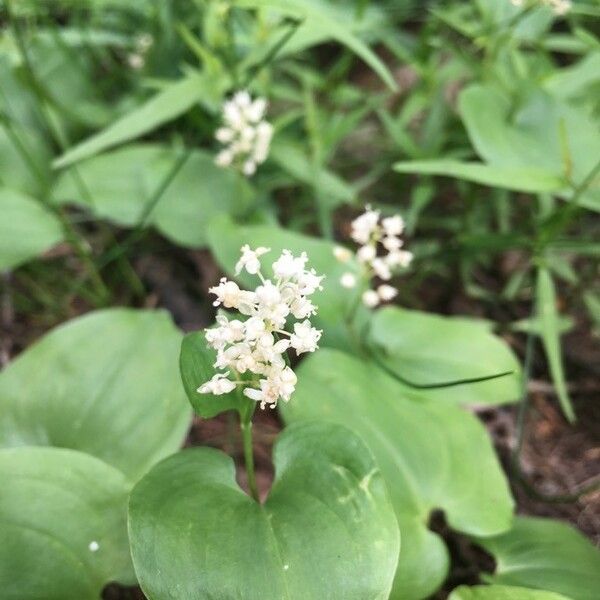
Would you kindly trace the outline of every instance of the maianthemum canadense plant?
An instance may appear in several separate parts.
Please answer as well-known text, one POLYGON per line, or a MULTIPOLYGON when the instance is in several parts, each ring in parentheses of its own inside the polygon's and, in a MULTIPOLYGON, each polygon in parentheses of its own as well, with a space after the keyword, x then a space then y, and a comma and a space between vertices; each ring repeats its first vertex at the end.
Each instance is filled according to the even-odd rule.
POLYGON ((129 592, 106 585, 140 585, 148 600, 426 600, 450 590, 450 600, 598 600, 600 554, 578 531, 559 521, 517 515, 507 473, 520 485, 521 428, 509 469, 502 468, 488 432, 474 412, 523 400, 517 428, 525 422, 526 382, 534 367, 545 377, 531 350, 539 336, 564 415, 575 419, 560 340, 569 323, 559 306, 599 321, 597 224, 600 138, 597 134, 599 60, 595 3, 586 0, 354 1, 333 0, 53 1, 0 1, 0 318, 10 332, 0 343, 0 600, 89 600, 129 592), (245 466, 236 470, 232 456, 210 447, 185 448, 192 423, 191 405, 198 421, 222 416, 239 438, 245 466), (274 481, 268 492, 255 479, 253 427, 272 410, 282 425, 273 449, 274 481), (446 316, 414 308, 454 313, 456 296, 486 318, 446 316), (491 572, 461 554, 472 545, 494 562, 491 572), (524 370, 510 347, 525 355, 524 370), (182 332, 214 321, 205 331, 182 332))

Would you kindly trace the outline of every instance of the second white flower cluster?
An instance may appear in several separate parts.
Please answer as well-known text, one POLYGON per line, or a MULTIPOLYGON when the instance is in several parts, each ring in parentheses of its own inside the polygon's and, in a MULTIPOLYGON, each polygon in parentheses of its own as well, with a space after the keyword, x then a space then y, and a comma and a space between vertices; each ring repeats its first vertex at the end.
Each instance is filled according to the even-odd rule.
MULTIPOLYGON (((365 212, 354 220, 352 224, 351 238, 361 246, 356 253, 356 258, 361 267, 361 277, 366 280, 370 280, 376 277, 386 282, 390 280, 399 269, 408 267, 413 259, 413 253, 402 249, 404 241, 400 238, 404 230, 404 221, 400 215, 382 218, 379 211, 373 210, 367 205, 365 212)), ((372 309, 381 303, 392 300, 398 293, 396 288, 384 282, 375 289, 367 289, 362 296, 362 302, 372 309)), ((335 257, 341 262, 348 262, 352 257, 352 251, 338 245, 334 250, 335 257)), ((341 283, 345 288, 354 288, 357 284, 357 275, 349 271, 342 276, 341 283)))
POLYGON ((223 370, 198 388, 199 393, 226 394, 241 386, 244 395, 260 404, 261 408, 276 406, 279 399, 288 401, 294 391, 297 379, 295 373, 287 363, 285 354, 291 347, 298 354, 316 351, 322 332, 312 326, 309 317, 316 313, 317 308, 308 297, 321 288, 322 277, 316 274, 315 270, 306 268, 308 257, 304 252, 296 258, 286 249, 272 265, 274 280, 266 279, 261 272, 261 256, 271 250, 264 247, 253 249, 246 245, 241 248, 241 257, 236 266, 236 275, 244 271, 259 277, 261 284, 253 291, 243 290, 234 282, 223 278, 218 285, 208 290, 217 297, 213 305, 236 310, 247 318, 243 320, 229 318, 221 313, 217 318, 217 327, 205 330, 208 345, 217 351, 216 368, 223 370), (293 333, 284 330, 289 317, 299 320, 293 324, 293 333))
POLYGON ((239 91, 229 100, 224 103, 222 116, 224 125, 216 131, 215 136, 218 141, 227 146, 217 154, 215 161, 218 166, 225 167, 233 166, 241 170, 244 175, 249 176, 254 174, 258 165, 264 162, 267 158, 273 132, 273 126, 264 119, 267 107, 267 101, 263 98, 258 98, 253 100, 247 91, 239 91))

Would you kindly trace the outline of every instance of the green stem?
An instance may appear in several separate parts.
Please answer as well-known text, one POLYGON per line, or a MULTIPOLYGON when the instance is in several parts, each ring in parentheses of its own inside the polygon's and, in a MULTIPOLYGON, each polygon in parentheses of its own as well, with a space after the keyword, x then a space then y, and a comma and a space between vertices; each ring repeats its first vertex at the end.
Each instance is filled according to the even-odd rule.
POLYGON ((252 419, 256 406, 254 402, 250 401, 244 408, 240 410, 240 426, 242 435, 245 465, 249 489, 252 497, 258 502, 260 501, 256 481, 253 451, 252 436, 252 419))

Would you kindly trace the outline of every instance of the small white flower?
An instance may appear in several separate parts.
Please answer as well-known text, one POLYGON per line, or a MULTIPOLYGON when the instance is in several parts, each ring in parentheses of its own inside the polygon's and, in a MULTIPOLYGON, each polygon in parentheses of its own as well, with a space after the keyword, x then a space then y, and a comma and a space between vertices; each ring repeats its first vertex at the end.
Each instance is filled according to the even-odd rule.
POLYGON ((241 249, 242 254, 235 267, 235 274, 238 275, 244 269, 249 273, 255 275, 259 272, 261 265, 259 257, 270 251, 271 248, 259 247, 253 250, 246 244, 241 249))
POLYGON ((263 409, 268 405, 273 408, 277 405, 280 391, 279 386, 271 379, 260 379, 259 384, 261 389, 256 389, 248 387, 244 389, 244 395, 253 400, 260 403, 261 407, 263 409))
POLYGON ((300 296, 294 300, 290 306, 290 310, 294 317, 298 319, 305 319, 316 313, 316 308, 312 301, 303 296, 300 296))
POLYGON ((352 231, 351 236, 353 240, 360 244, 366 244, 369 242, 372 235, 376 230, 380 214, 378 211, 372 211, 368 205, 366 211, 352 222, 352 231))
POLYGON ((298 355, 305 352, 314 352, 318 347, 318 342, 322 335, 322 331, 318 330, 311 325, 310 321, 306 320, 301 323, 294 323, 294 332, 290 338, 290 344, 296 351, 298 355))
POLYGON ((376 248, 374 244, 368 244, 368 245, 361 246, 357 252, 357 258, 359 262, 364 263, 368 263, 374 260, 376 256, 376 248))
POLYGON ((366 290, 362 295, 362 300, 364 305, 370 308, 376 307, 380 302, 379 296, 376 291, 372 290, 366 290))
POLYGON ((387 284, 383 284, 377 287, 377 294, 381 300, 381 301, 386 302, 390 301, 397 296, 398 290, 394 287, 387 284))
POLYGON ((394 216, 385 218, 382 219, 382 224, 384 231, 387 236, 398 236, 402 234, 404 229, 404 222, 403 218, 399 214, 394 216))
POLYGON ((349 289, 355 287, 357 283, 357 278, 353 273, 347 272, 342 275, 340 279, 340 284, 345 288, 349 289))
POLYGON ((391 252, 397 250, 403 246, 403 242, 400 238, 393 236, 387 236, 382 239, 382 244, 387 251, 391 252))
POLYGON ((298 288, 298 292, 303 295, 312 295, 315 291, 323 289, 321 283, 325 276, 318 276, 313 268, 310 271, 306 270, 302 272, 297 276, 298 288))
POLYGON ((216 395, 220 395, 228 393, 232 391, 236 388, 236 384, 228 379, 229 372, 224 373, 217 373, 207 382, 201 385, 197 390, 200 393, 210 393, 216 395))
POLYGON ((222 167, 227 167, 231 165, 233 161, 234 155, 228 148, 224 150, 220 151, 217 155, 215 159, 215 165, 222 167))
POLYGON ((398 250, 389 253, 385 260, 387 264, 390 268, 399 267, 404 268, 408 267, 411 263, 413 259, 413 253, 408 251, 398 250))
POLYGON ((231 129, 226 127, 222 127, 216 130, 215 136, 218 141, 225 144, 231 142, 235 136, 235 132, 231 129))
POLYGON ((94 540, 95 541, 91 541, 88 546, 89 551, 93 552, 97 552, 99 550, 100 546, 98 542, 94 540))
POLYGON ((334 257, 340 262, 345 263, 351 260, 352 256, 352 252, 348 249, 344 247, 340 246, 335 246, 333 250, 334 257))
POLYGON ((298 277, 304 274, 306 263, 308 259, 306 253, 304 252, 298 257, 294 257, 289 250, 283 250, 282 254, 278 260, 274 262, 272 266, 275 276, 281 279, 289 279, 294 277, 298 277))
POLYGON ((387 280, 391 279, 392 275, 390 267, 388 263, 384 259, 380 258, 375 258, 371 263, 372 268, 375 273, 380 279, 387 280))

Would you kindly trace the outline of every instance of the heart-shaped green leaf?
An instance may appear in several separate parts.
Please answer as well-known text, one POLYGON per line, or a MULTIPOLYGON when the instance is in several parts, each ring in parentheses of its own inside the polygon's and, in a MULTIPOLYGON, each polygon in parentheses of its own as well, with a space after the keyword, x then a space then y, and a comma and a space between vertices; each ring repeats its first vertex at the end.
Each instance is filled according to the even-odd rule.
POLYGON ((120 471, 89 455, 68 449, 23 447, 0 450, 0 478, 2 485, 0 497, 0 583, 2 600, 98 600, 103 586, 113 580, 132 584, 135 580, 129 550, 126 525, 126 512, 129 484, 120 471))
POLYGON ((227 410, 238 409, 242 407, 242 403, 235 392, 216 396, 211 394, 201 394, 196 390, 201 384, 209 380, 215 373, 214 364, 216 353, 208 348, 204 332, 194 332, 186 335, 182 341, 180 357, 180 370, 183 386, 190 402, 195 412, 202 417, 211 418, 227 410))
POLYGON ((498 536, 477 539, 477 542, 496 558, 496 572, 485 579, 491 583, 506 585, 523 586, 551 591, 568 596, 574 600, 597 600, 600 587, 600 551, 591 544, 581 533, 565 523, 541 518, 517 517, 511 530, 498 536))
POLYGON ((54 196, 60 203, 74 203, 89 208, 96 215, 126 226, 136 226, 145 215, 145 224, 152 224, 163 234, 174 242, 185 246, 198 247, 206 244, 207 222, 218 213, 243 214, 251 204, 252 191, 247 181, 234 171, 217 167, 212 156, 202 151, 194 150, 185 158, 186 150, 174 149, 156 144, 135 144, 86 160, 77 166, 78 177, 85 182, 85 195, 70 170, 62 174, 54 190, 54 196), (147 216, 146 209, 157 199, 156 205, 147 216))
POLYGON ((129 509, 129 528, 134 566, 143 590, 150 600, 196 600, 241 598, 245 600, 286 599, 321 600, 328 598, 366 600, 387 598, 396 566, 399 544, 398 529, 382 478, 370 452, 355 434, 339 426, 320 422, 291 427, 283 432, 275 448, 274 458, 276 477, 268 499, 262 506, 243 493, 235 482, 235 470, 232 460, 221 452, 207 448, 184 451, 156 465, 133 489, 129 509))
POLYGON ((462 586, 454 590, 447 600, 571 600, 566 597, 552 592, 542 591, 519 587, 507 586, 494 585, 490 586, 476 586, 472 587, 466 586, 462 586))
POLYGON ((348 426, 361 435, 375 456, 388 486, 402 534, 402 552, 391 598, 405 600, 423 598, 434 592, 444 579, 448 568, 447 551, 441 539, 427 529, 430 513, 436 509, 444 510, 447 520, 453 529, 479 535, 493 535, 509 528, 512 520, 513 502, 503 473, 484 428, 475 417, 452 404, 429 400, 412 395, 410 391, 373 364, 338 351, 323 348, 318 354, 305 359, 298 369, 298 386, 290 403, 280 407, 287 422, 316 418, 332 420, 348 426))
POLYGON ((5 188, 0 188, 0 272, 17 266, 38 255, 51 247, 63 238, 62 228, 57 218, 35 200, 21 193, 5 188))
POLYGON ((71 448, 91 454, 120 469, 132 480, 136 480, 153 464, 179 447, 189 426, 190 412, 181 384, 177 361, 182 336, 165 312, 114 309, 96 312, 74 320, 50 332, 11 363, 0 375, 0 446, 38 445, 71 448))
POLYGON ((370 333, 370 344, 375 355, 390 371, 398 373, 403 379, 421 385, 426 385, 485 377, 508 372, 513 373, 495 379, 438 389, 418 389, 419 395, 442 401, 453 401, 460 404, 498 404, 517 400, 521 392, 521 375, 518 361, 508 346, 499 338, 493 335, 488 324, 470 319, 457 317, 447 317, 393 307, 378 310, 373 317, 370 333))
MULTIPOLYGON (((339 282, 342 273, 352 268, 347 264, 340 264, 333 255, 334 245, 330 242, 285 230, 276 226, 264 225, 241 226, 224 216, 213 219, 208 232, 208 240, 211 250, 225 271, 233 275, 235 265, 240 255, 240 247, 244 244, 248 244, 252 247, 263 246, 271 248, 271 252, 262 257, 266 277, 271 276, 271 263, 277 259, 284 248, 297 255, 305 251, 309 258, 308 267, 313 268, 320 274, 325 276, 323 283, 324 291, 317 291, 311 298, 318 308, 318 314, 312 320, 316 326, 323 329, 322 345, 330 345, 338 347, 347 347, 349 343, 348 331, 344 319, 352 302, 351 294, 360 292, 345 290, 339 282)), ((243 272, 236 279, 245 285, 255 288, 258 283, 258 278, 243 272)), ((359 312, 364 319, 364 309, 359 308, 359 312)))

